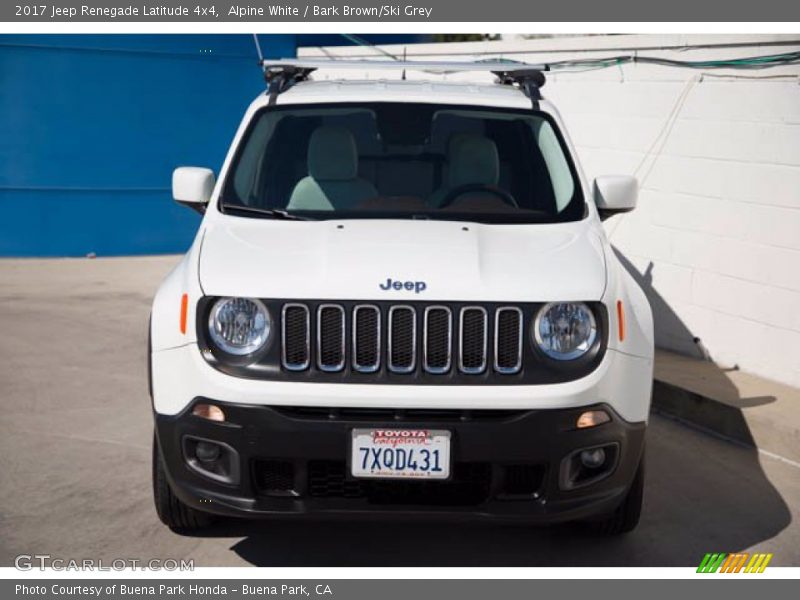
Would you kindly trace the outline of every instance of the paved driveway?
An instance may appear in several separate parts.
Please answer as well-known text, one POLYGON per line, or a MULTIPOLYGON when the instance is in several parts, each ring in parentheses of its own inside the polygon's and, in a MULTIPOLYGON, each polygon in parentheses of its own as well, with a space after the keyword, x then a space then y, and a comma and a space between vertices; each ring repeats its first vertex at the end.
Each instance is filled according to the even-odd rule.
POLYGON ((575 526, 540 528, 486 525, 307 521, 225 522, 201 536, 179 536, 159 524, 152 505, 150 475, 151 419, 145 372, 146 329, 150 300, 159 281, 177 261, 176 256, 132 259, 65 260, 1 260, 0 268, 0 566, 10 566, 16 554, 44 553, 63 558, 193 558, 197 566, 257 565, 274 566, 449 566, 696 565, 705 552, 755 549, 774 553, 773 565, 800 565, 800 468, 707 435, 660 417, 653 417, 648 435, 648 477, 643 521, 633 534, 617 539, 598 538, 575 526))

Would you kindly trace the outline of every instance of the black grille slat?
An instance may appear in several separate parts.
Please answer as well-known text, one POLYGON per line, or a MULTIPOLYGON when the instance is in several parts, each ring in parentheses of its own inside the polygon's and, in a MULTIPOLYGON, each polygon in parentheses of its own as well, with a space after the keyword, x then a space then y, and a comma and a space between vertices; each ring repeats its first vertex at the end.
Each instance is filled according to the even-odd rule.
POLYGON ((414 308, 409 306, 392 306, 389 311, 388 365, 390 370, 396 373, 410 373, 416 368, 416 312, 414 308))
POLYGON ((501 373, 510 374, 520 372, 522 359, 522 313, 517 307, 504 307, 497 309, 495 321, 495 370, 501 373))
POLYGON ((452 349, 452 315, 450 309, 442 306, 427 307, 425 312, 424 335, 424 366, 426 371, 430 373, 441 374, 450 370, 452 349))
POLYGON ((324 304, 318 308, 317 324, 318 342, 317 358, 318 366, 322 371, 333 372, 343 370, 345 363, 345 311, 340 305, 324 304))
POLYGON ((478 374, 483 372, 486 367, 488 330, 487 313, 482 307, 466 307, 461 310, 459 337, 459 351, 460 369, 465 374, 478 374))
POLYGON ((353 313, 353 334, 352 338, 353 348, 353 365, 355 370, 364 373, 376 372, 380 367, 380 346, 381 342, 380 327, 380 310, 374 305, 361 305, 355 307, 353 313))
POLYGON ((309 367, 310 359, 310 320, 308 307, 301 304, 286 304, 283 309, 283 364, 285 368, 295 371, 303 370, 309 367))

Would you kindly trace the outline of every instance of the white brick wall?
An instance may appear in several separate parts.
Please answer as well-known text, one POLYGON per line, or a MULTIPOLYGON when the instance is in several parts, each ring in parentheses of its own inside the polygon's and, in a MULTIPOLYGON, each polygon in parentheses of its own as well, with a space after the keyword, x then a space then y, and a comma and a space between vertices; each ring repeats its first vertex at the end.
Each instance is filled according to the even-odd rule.
MULTIPOLYGON (((731 79, 704 76, 698 82, 696 71, 638 64, 591 72, 550 74, 543 92, 559 106, 588 177, 609 173, 634 173, 643 184, 638 211, 606 223, 612 242, 646 284, 656 315, 657 343, 663 347, 699 356, 704 351, 721 366, 732 366, 800 387, 800 66, 755 71, 721 72, 748 76, 789 75, 793 78, 731 79), (669 117, 674 108, 678 112, 672 123, 669 117), (642 162, 651 147, 654 153, 642 162)), ((585 57, 599 57, 631 52, 685 60, 702 60, 759 55, 800 50, 800 36, 681 36, 613 36, 410 46, 406 48, 409 59, 466 59, 503 56, 533 62, 585 57)), ((354 57, 375 56, 371 49, 327 48, 326 53, 354 57)), ((401 56, 404 47, 385 48, 401 56)), ((304 54, 319 55, 319 50, 307 49, 304 54)))

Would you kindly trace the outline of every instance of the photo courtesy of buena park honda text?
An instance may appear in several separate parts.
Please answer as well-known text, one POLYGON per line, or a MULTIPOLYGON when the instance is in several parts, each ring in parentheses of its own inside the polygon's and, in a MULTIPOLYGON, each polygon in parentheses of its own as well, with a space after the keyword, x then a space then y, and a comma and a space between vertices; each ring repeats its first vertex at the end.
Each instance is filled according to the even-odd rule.
POLYGON ((282 598, 371 599, 645 595, 656 600, 712 591, 732 600, 795 597, 800 576, 800 50, 800 5, 780 0, 758 2, 544 2, 425 0, 386 5, 364 0, 239 0, 57 0, 0 5, 0 557, 0 597, 30 600, 282 598))

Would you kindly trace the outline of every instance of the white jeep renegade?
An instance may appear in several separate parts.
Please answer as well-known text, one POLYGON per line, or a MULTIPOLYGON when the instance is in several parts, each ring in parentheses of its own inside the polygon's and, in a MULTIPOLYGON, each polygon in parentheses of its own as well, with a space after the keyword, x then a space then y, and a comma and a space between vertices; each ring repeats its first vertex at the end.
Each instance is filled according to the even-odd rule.
POLYGON ((644 437, 650 402, 654 350, 652 314, 644 294, 618 260, 600 224, 605 217, 634 208, 637 184, 632 177, 609 176, 586 182, 556 110, 538 94, 544 75, 524 64, 392 64, 396 68, 492 71, 499 77, 495 85, 410 81, 313 81, 308 75, 322 64, 280 61, 264 66, 269 89, 248 108, 217 181, 210 170, 183 166, 173 173, 174 199, 205 213, 192 248, 160 287, 152 307, 149 356, 155 431, 153 457, 154 498, 161 521, 177 530, 205 526, 212 514, 254 517, 287 514, 406 514, 547 522, 585 519, 609 534, 629 531, 637 525, 642 502, 644 437))

